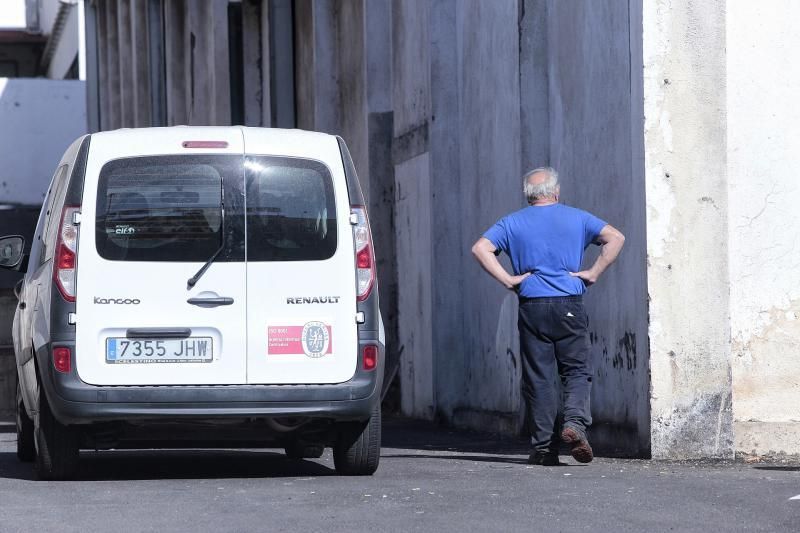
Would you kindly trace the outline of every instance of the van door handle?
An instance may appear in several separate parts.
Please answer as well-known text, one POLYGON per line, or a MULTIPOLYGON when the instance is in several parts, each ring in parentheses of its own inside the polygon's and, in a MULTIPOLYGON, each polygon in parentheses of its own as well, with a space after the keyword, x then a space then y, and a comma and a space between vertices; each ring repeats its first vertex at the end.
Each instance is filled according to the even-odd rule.
POLYGON ((231 305, 234 303, 234 299, 230 297, 194 297, 188 299, 187 302, 189 304, 207 308, 221 306, 231 305))
POLYGON ((126 338, 133 339, 142 338, 146 339, 150 338, 171 339, 180 339, 189 338, 191 335, 191 328, 168 328, 154 327, 152 328, 130 328, 126 330, 126 338))

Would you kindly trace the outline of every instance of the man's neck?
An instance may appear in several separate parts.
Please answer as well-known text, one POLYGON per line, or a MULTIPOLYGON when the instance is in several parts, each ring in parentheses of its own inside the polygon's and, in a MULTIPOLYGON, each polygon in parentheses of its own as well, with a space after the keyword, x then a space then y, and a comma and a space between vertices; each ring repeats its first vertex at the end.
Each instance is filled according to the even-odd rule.
POLYGON ((530 204, 532 206, 544 206, 553 205, 558 203, 558 201, 554 199, 548 199, 546 200, 537 200, 530 204))

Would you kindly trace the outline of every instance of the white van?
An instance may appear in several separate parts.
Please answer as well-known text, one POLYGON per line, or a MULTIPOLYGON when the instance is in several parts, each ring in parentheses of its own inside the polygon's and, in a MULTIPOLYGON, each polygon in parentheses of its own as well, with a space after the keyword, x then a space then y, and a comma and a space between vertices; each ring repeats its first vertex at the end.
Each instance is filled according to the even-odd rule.
POLYGON ((378 466, 380 447, 380 400, 385 349, 371 236, 363 198, 349 152, 341 138, 314 132, 258 128, 182 127, 120 130, 83 136, 67 150, 51 182, 28 255, 21 236, 0 238, 0 266, 27 272, 16 289, 19 300, 13 333, 19 379, 17 429, 19 459, 34 460, 41 479, 65 479, 76 474, 80 448, 109 449, 147 441, 154 447, 181 442, 283 447, 292 458, 319 457, 326 446, 332 446, 336 471, 345 474, 372 474, 378 466))

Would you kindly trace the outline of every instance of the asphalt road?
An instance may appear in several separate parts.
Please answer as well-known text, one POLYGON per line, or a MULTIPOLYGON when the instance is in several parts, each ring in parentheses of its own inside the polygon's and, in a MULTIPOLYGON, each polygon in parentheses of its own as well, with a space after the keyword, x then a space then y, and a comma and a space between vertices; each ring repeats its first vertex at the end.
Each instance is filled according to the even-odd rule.
POLYGON ((800 498, 800 467, 796 464, 679 463, 599 458, 589 465, 579 465, 566 456, 563 467, 529 467, 524 442, 498 439, 490 435, 449 431, 429 424, 393 419, 384 422, 384 445, 379 472, 371 478, 336 477, 329 450, 320 460, 290 461, 277 450, 108 451, 82 453, 82 479, 70 482, 41 482, 33 480, 32 466, 16 461, 13 426, 0 426, 0 528, 1 532, 30 531, 86 532, 171 531, 438 531, 701 531, 713 533, 727 531, 800 531, 800 498))

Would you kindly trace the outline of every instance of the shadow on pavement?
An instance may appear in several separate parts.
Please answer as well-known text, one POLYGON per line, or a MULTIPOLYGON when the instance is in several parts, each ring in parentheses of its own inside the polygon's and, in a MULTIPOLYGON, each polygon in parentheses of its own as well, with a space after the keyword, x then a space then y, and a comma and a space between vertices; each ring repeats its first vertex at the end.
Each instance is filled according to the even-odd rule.
MULTIPOLYGON (((91 481, 123 480, 174 479, 266 478, 336 475, 334 470, 311 460, 291 460, 281 452, 244 450, 146 450, 126 451, 81 452, 79 473, 77 479, 91 481)), ((15 453, 0 453, 0 478, 31 480, 35 478, 32 464, 19 462, 15 453)))
MULTIPOLYGON (((79 480, 200 479, 317 476, 336 475, 335 471, 320 460, 290 460, 281 450, 225 449, 148 449, 142 450, 82 451, 81 455, 79 480)), ((527 464, 530 447, 526 439, 465 430, 446 428, 430 422, 388 416, 383 419, 382 444, 382 460, 391 461, 397 459, 438 459, 495 463, 501 468, 527 464)), ((27 480, 34 479, 33 465, 17 461, 15 452, 0 452, 0 477, 27 480)), ((0 432, 14 432, 14 424, 1 424, 0 432)))
MULTIPOLYGON (((493 434, 457 429, 444 428, 430 422, 392 417, 386 417, 383 422, 382 448, 428 451, 450 451, 462 453, 476 453, 496 455, 524 455, 526 459, 531 450, 527 440, 520 438, 513 438, 493 434)), ((509 459, 508 462, 519 461, 519 458, 509 459)), ((438 458, 443 456, 434 455, 438 458)), ((502 462, 503 458, 497 460, 502 462)))
MULTIPOLYGON (((385 450, 381 457, 381 461, 396 459, 438 459, 494 463, 507 464, 507 467, 501 466, 497 468, 510 468, 510 465, 528 465, 527 457, 522 458, 487 455, 457 455, 435 454, 387 454, 385 450)), ((579 464, 573 464, 561 462, 553 466, 564 467, 584 467, 589 465, 579 464)), ((540 466, 535 467, 540 469, 540 466)))
POLYGON ((26 480, 31 480, 35 479, 32 463, 26 463, 20 462, 17 458, 16 453, 12 452, 0 452, 0 478, 26 480))
POLYGON ((777 471, 800 471, 800 466, 755 466, 752 468, 760 470, 777 471))

